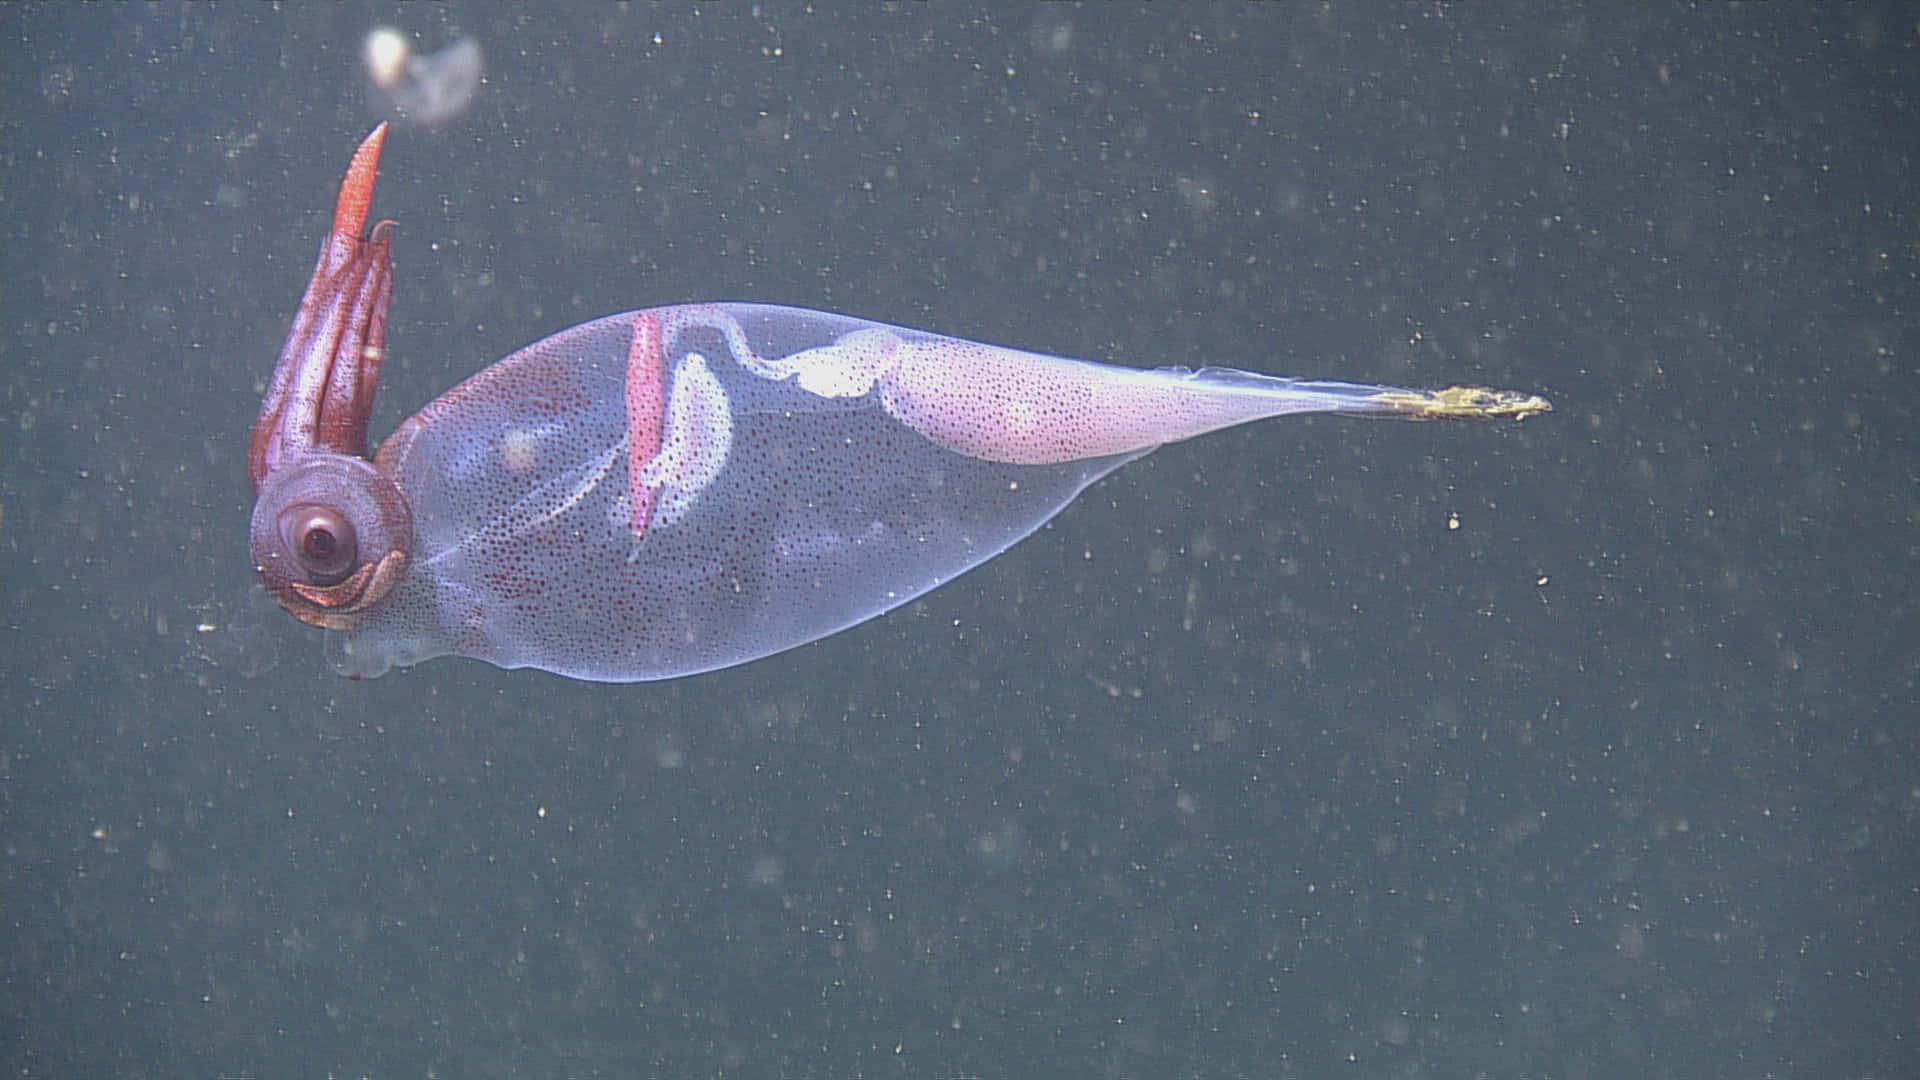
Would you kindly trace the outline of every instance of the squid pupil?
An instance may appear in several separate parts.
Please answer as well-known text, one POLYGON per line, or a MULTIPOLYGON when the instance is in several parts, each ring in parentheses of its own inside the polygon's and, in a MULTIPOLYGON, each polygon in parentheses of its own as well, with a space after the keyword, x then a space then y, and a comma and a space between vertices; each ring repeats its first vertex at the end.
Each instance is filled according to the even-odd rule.
POLYGON ((312 582, 319 585, 336 585, 348 576, 357 557, 357 544, 352 524, 337 511, 329 507, 307 504, 290 508, 283 516, 281 525, 285 541, 312 582))

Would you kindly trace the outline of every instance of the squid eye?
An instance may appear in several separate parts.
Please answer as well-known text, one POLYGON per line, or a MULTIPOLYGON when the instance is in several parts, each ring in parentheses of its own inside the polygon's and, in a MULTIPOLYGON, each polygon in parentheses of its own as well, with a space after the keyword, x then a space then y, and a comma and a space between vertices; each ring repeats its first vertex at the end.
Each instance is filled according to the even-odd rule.
POLYGON ((283 540, 313 584, 324 586, 338 584, 350 576, 358 561, 356 534, 351 522, 336 508, 312 504, 300 504, 281 513, 279 522, 283 540))

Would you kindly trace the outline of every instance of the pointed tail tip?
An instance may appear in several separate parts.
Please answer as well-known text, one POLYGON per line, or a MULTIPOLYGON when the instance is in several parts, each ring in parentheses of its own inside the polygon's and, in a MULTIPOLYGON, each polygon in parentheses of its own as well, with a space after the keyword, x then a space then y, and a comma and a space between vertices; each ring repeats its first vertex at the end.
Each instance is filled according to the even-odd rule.
POLYGON ((1376 396, 1376 402, 1389 407, 1396 415, 1409 419, 1422 420, 1458 419, 1470 420, 1509 419, 1520 420, 1553 411, 1552 403, 1541 395, 1482 387, 1454 386, 1435 391, 1388 391, 1376 396))

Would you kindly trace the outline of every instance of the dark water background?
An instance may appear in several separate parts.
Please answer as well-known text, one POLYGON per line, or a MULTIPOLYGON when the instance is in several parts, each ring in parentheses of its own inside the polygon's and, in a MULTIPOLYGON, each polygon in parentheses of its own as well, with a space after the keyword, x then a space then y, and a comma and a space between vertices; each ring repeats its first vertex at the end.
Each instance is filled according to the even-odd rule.
POLYGON ((1911 8, 1862 4, 1462 4, 613 6, 6 4, 0 14, 0 1071, 11 1077, 914 1077, 1887 1077, 1920 1074, 1920 797, 1915 198, 1920 42, 1911 8), (371 124, 357 76, 360 36, 389 20, 436 46, 471 32, 491 58, 479 108, 446 131, 390 139, 376 211, 400 220, 392 351, 376 432, 532 337, 614 310, 717 297, 822 307, 1025 347, 1132 363, 1215 363, 1360 380, 1536 388, 1560 409, 1520 426, 1274 422, 1166 449, 1097 487, 1039 536, 961 582, 855 632, 745 668, 670 684, 608 688, 447 660, 359 685, 326 672, 318 638, 263 601, 246 564, 245 437, 351 148, 371 124))

